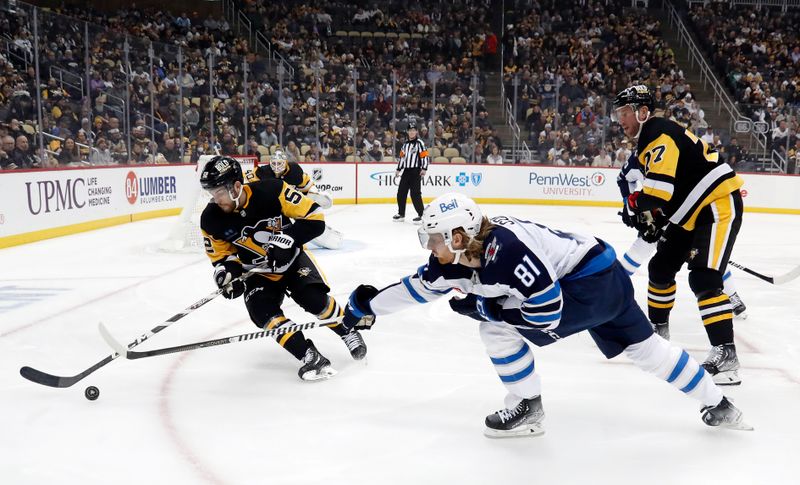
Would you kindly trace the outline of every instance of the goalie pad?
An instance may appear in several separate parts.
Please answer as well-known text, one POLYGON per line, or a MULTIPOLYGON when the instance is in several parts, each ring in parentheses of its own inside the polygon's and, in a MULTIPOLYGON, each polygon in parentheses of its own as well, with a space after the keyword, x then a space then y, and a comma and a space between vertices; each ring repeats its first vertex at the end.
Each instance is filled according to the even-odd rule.
POLYGON ((340 232, 332 228, 326 224, 325 231, 319 236, 311 241, 313 243, 323 248, 330 249, 338 249, 342 247, 343 241, 343 234, 340 232))
POLYGON ((310 198, 315 202, 323 209, 329 209, 332 205, 332 197, 328 193, 320 192, 315 192, 311 191, 306 195, 310 198))

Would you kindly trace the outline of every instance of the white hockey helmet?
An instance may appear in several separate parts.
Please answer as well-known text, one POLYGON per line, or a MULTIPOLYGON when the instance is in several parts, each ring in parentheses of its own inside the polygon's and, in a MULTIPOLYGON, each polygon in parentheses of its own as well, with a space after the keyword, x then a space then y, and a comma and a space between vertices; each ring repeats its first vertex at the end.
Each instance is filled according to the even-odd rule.
POLYGON ((281 150, 276 150, 274 154, 270 158, 270 166, 273 172, 277 176, 281 176, 286 172, 287 168, 287 157, 285 153, 281 150))
POLYGON ((438 197, 425 207, 422 216, 422 224, 418 231, 419 236, 422 247, 427 249, 431 235, 441 234, 448 249, 456 255, 456 264, 464 250, 452 248, 453 233, 455 229, 462 228, 470 238, 476 237, 480 230, 483 217, 480 208, 471 198, 459 193, 451 192, 438 197))

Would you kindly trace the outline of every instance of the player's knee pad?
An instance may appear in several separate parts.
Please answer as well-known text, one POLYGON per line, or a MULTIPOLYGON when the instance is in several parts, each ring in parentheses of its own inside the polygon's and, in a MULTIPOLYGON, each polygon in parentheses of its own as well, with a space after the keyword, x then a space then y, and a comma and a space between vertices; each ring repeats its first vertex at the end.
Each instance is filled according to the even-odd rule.
POLYGON ((306 311, 310 313, 318 316, 326 312, 331 305, 336 305, 332 297, 329 297, 327 289, 324 284, 309 284, 292 293, 292 299, 306 311))
POLYGON ((648 264, 648 278, 651 286, 658 288, 667 288, 673 284, 675 279, 675 272, 667 268, 658 258, 653 257, 648 264))
POLYGON ((722 274, 716 270, 708 268, 700 268, 696 269, 692 269, 689 274, 688 279, 690 287, 698 299, 715 296, 722 292, 723 284, 722 274))

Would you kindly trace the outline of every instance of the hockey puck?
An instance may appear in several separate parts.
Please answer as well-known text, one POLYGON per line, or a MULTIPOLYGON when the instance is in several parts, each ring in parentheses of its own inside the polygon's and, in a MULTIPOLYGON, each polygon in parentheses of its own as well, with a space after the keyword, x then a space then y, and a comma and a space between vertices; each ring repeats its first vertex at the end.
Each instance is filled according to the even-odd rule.
POLYGON ((93 401, 97 399, 98 399, 99 395, 100 392, 98 388, 94 386, 90 386, 85 389, 85 396, 88 400, 93 401))

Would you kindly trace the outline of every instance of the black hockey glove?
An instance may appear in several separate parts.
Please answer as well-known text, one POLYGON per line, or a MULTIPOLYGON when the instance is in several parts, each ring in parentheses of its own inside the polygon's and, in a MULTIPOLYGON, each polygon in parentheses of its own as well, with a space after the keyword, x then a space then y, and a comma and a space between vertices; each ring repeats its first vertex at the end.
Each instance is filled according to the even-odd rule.
POLYGON ((624 224, 629 227, 634 228, 636 227, 635 215, 632 213, 628 207, 627 201, 625 201, 622 210, 617 214, 621 216, 621 218, 624 224))
POLYGON ((500 315, 502 308, 502 304, 499 298, 487 298, 469 293, 465 298, 450 298, 449 303, 453 311, 479 321, 502 321, 500 315))
POLYGON ((218 288, 222 289, 222 295, 228 299, 233 299, 237 298, 243 294, 245 290, 245 286, 244 282, 238 279, 243 273, 243 269, 241 263, 237 261, 225 261, 215 265, 214 278, 218 288))
POLYGON ((649 243, 655 243, 659 241, 664 232, 664 228, 666 224, 666 218, 660 215, 660 210, 655 218, 650 211, 647 211, 636 215, 636 224, 635 226, 641 239, 649 243))
POLYGON ((275 272, 280 268, 282 268, 290 263, 295 254, 295 240, 289 235, 281 233, 273 234, 269 241, 267 251, 267 258, 266 267, 271 271, 275 272))
POLYGON ((370 301, 380 292, 374 286, 368 285, 359 285, 351 294, 345 309, 342 324, 348 331, 354 328, 359 329, 369 330, 374 323, 376 317, 370 306, 370 301))

